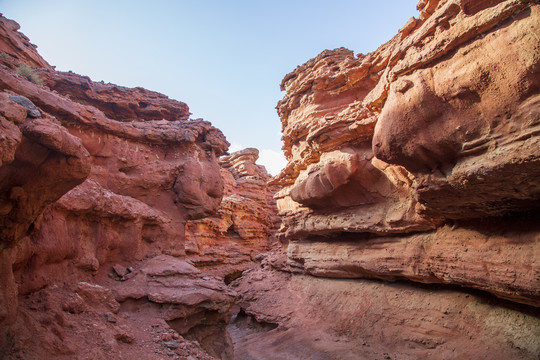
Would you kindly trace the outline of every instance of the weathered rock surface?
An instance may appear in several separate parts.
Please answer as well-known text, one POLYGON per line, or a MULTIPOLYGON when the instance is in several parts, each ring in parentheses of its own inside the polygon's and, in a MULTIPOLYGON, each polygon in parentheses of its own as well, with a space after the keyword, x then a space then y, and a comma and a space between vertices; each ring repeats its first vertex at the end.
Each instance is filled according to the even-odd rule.
MULTIPOLYGON (((52 70, 53 68, 37 53, 35 45, 31 44, 29 39, 23 34, 17 31, 20 29, 19 24, 14 21, 1 16, 0 17, 0 36, 2 40, 0 43, 0 53, 7 55, 20 63, 27 64, 31 66, 52 70)), ((4 57, 1 58, 5 61, 4 57)))
POLYGON ((440 23, 444 17, 449 23, 449 29, 435 35, 431 42, 438 44, 449 38, 459 43, 466 39, 459 33, 465 30, 478 32, 473 42, 449 48, 447 58, 434 60, 427 68, 404 72, 389 84, 387 97, 376 126, 373 142, 373 150, 376 157, 388 163, 403 166, 416 177, 415 193, 418 200, 432 211, 447 218, 467 218, 503 214, 509 211, 536 207, 540 199, 540 146, 538 136, 540 132, 540 55, 536 49, 540 41, 532 34, 538 31, 539 6, 526 6, 526 2, 502 2, 474 16, 459 12, 450 1, 434 17, 440 23), (490 56, 490 49, 496 49, 497 56, 490 56), (460 24, 454 31, 452 23, 460 24))
POLYGON ((394 38, 369 55, 357 54, 343 48, 324 52, 286 76, 281 87, 288 93, 278 105, 289 164, 278 178, 270 181, 264 169, 255 164, 258 154, 253 148, 226 156, 228 144, 222 133, 201 119, 190 120, 188 105, 147 90, 92 82, 88 77, 54 71, 12 21, 0 17, 0 66, 0 358, 153 358, 159 357, 232 358, 232 345, 226 329, 237 291, 242 310, 231 327, 240 359, 364 359, 383 358, 410 359, 538 359, 540 283, 538 207, 540 196, 540 103, 540 4, 526 0, 421 0, 419 19, 410 19, 394 38), (283 219, 279 236, 289 244, 286 255, 278 252, 266 258, 256 254, 272 245, 275 224, 272 195, 283 219), (263 264, 233 282, 233 292, 223 284, 235 280, 254 258, 263 264), (25 76, 16 71, 27 64, 25 76))
POLYGON ((187 120, 190 114, 188 106, 184 103, 169 98, 162 94, 141 88, 128 88, 112 84, 107 84, 100 82, 94 82, 88 77, 72 73, 45 71, 41 73, 47 86, 61 94, 67 96, 77 102, 95 107, 103 112, 108 118, 123 121, 132 121, 136 118, 148 120, 160 120, 164 119, 170 121, 187 120))
POLYGON ((374 236, 363 238, 356 236, 339 236, 329 242, 322 239, 294 240, 289 243, 287 255, 289 265, 293 271, 309 274, 320 277, 343 278, 375 278, 387 280, 407 279, 424 283, 439 283, 465 286, 491 292, 499 297, 540 307, 540 251, 538 213, 534 213, 495 220, 489 219, 482 222, 464 222, 451 226, 447 225, 430 232, 390 237, 374 236))
POLYGON ((224 196, 219 209, 215 215, 203 219, 188 221, 186 228, 186 252, 197 267, 222 277, 228 282, 239 276, 245 270, 252 266, 257 255, 268 250, 277 243, 275 236, 280 221, 277 215, 277 207, 273 197, 276 191, 276 187, 267 184, 271 177, 263 166, 255 164, 259 154, 257 149, 248 148, 220 158, 221 174, 224 184, 224 196))
POLYGON ((409 21, 394 38, 372 53, 355 55, 347 49, 327 50, 286 76, 281 85, 286 94, 277 107, 283 126, 284 149, 289 163, 274 183, 284 186, 275 197, 283 220, 279 236, 289 240, 289 262, 294 269, 319 276, 340 277, 403 278, 419 282, 453 284, 481 289, 514 301, 540 306, 538 212, 540 201, 540 66, 539 39, 540 7, 535 1, 447 1, 429 0, 419 2, 420 17, 409 21))
MULTIPOLYGON (((135 358, 148 360, 152 359, 174 357, 210 360, 217 359, 204 351, 196 340, 189 340, 170 327, 164 319, 149 311, 138 311, 135 315, 124 308, 125 306, 116 301, 112 291, 104 286, 83 282, 49 286, 22 298, 16 322, 10 327, 6 343, 2 347, 3 359, 90 359, 104 360, 109 359, 135 358)), ((159 305, 150 303, 149 307, 159 305)))
MULTIPOLYGON (((180 339, 185 339, 169 326, 185 321, 192 325, 178 331, 193 339, 199 339, 203 347, 219 358, 232 358, 232 348, 225 329, 234 296, 215 280, 203 278, 202 274, 183 274, 175 265, 194 268, 181 260, 184 256, 185 224, 188 219, 197 219, 216 212, 223 196, 223 185, 218 158, 226 152, 229 145, 222 133, 207 121, 190 119, 187 105, 151 91, 120 87, 113 84, 93 83, 89 78, 70 73, 55 72, 39 55, 13 22, 0 16, 0 50, 9 55, 0 58, 0 358, 50 358, 75 355, 79 358, 107 358, 109 353, 120 358, 122 353, 144 358, 155 358, 154 350, 169 356, 187 354, 171 339, 165 339, 163 347, 150 346, 140 354, 134 349, 124 349, 134 343, 152 341, 150 334, 158 331, 140 323, 145 319, 160 318, 159 331, 169 331, 180 339), (108 278, 111 267, 141 296, 134 301, 141 307, 126 307, 124 320, 115 323, 113 315, 102 316, 98 312, 113 311, 104 309, 87 312, 84 303, 100 302, 91 296, 86 299, 80 286, 75 290, 74 283, 87 283, 89 287, 100 287, 99 293, 120 294, 121 286, 108 278), (155 315, 166 306, 181 306, 168 292, 173 286, 178 296, 191 299, 174 317, 155 315), (73 298, 75 302, 63 310, 52 301, 42 307, 33 308, 41 297, 58 297, 62 301, 73 298), (137 262, 145 260, 147 266, 166 259, 164 267, 171 267, 172 274, 155 274, 137 262), (91 327, 91 331, 83 331, 72 341, 66 339, 66 332, 78 333, 81 327, 91 327), (21 76, 17 70, 24 64, 31 75, 21 76), (43 331, 43 343, 32 336, 43 331), (129 318, 136 310, 139 320, 129 318), (136 273, 141 266, 145 275, 136 273), (95 356, 91 356, 93 347, 97 348, 95 356)), ((189 340, 184 347, 203 358, 212 358, 189 340)), ((128 297, 117 297, 124 304, 128 297)), ((112 303, 119 305, 111 294, 112 303)))
POLYGON ((126 308, 130 312, 134 313, 140 311, 150 312, 157 319, 163 319, 176 331, 185 338, 197 341, 213 356, 223 359, 233 359, 232 343, 225 329, 232 315, 231 309, 235 299, 235 294, 226 287, 222 280, 205 275, 192 265, 184 260, 164 255, 160 255, 140 263, 130 271, 130 276, 119 284, 109 284, 122 308, 126 308))
POLYGON ((90 169, 89 153, 83 146, 80 139, 72 135, 51 117, 46 115, 35 119, 27 115, 28 111, 12 100, 8 93, 4 92, 1 96, 4 110, 0 119, 2 126, 2 165, 0 169, 1 208, 0 217, 0 248, 8 247, 24 235, 32 223, 45 207, 57 200, 70 189, 79 184, 89 175, 90 169), (17 117, 13 117, 9 112, 17 113, 17 117))
POLYGON ((387 283, 362 279, 326 279, 280 271, 273 268, 271 263, 281 269, 285 260, 274 257, 263 260, 263 266, 251 271, 232 283, 233 287, 240 294, 239 303, 243 311, 229 327, 235 343, 235 359, 367 359, 536 359, 540 353, 538 338, 540 331, 540 318, 537 310, 506 302, 475 292, 464 292, 459 289, 439 287, 424 287, 410 283, 387 283))

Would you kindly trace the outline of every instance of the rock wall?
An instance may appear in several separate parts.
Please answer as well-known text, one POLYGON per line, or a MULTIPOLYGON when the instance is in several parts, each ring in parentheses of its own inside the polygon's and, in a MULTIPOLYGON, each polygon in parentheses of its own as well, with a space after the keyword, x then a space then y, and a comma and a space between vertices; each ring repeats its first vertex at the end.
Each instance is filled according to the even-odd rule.
POLYGON ((432 285, 428 287, 406 282, 383 282, 364 279, 331 279, 291 273, 285 264, 287 260, 276 254, 265 258, 262 266, 246 273, 231 285, 241 295, 238 302, 243 310, 228 327, 235 343, 235 359, 294 359, 298 360, 319 359, 323 360, 338 359, 350 360, 363 359, 496 359, 536 359, 540 353, 538 338, 540 331, 540 318, 536 309, 499 300, 480 292, 432 285))
POLYGON ((278 245, 275 235, 280 223, 277 213, 276 201, 272 198, 276 192, 276 186, 267 185, 271 177, 263 166, 255 164, 259 154, 258 149, 248 148, 220 158, 221 173, 224 183, 224 196, 218 211, 215 215, 198 220, 191 220, 186 223, 186 251, 191 261, 198 267, 207 272, 223 277, 227 283, 240 276, 243 271, 253 266, 258 254, 265 252, 278 245))
POLYGON ((25 36, 17 32, 18 24, 0 16, 0 150, 0 353, 2 358, 49 358, 57 356, 79 356, 92 347, 93 358, 104 358, 129 352, 148 358, 156 356, 154 352, 180 354, 183 350, 178 344, 169 346, 171 334, 186 341, 185 346, 198 354, 204 353, 193 341, 198 341, 213 357, 232 358, 232 348, 224 327, 230 318, 235 295, 224 287, 222 280, 205 275, 184 260, 185 223, 189 219, 199 219, 217 211, 224 189, 218 158, 225 154, 229 145, 222 133, 208 122, 191 118, 187 105, 157 93, 140 88, 130 89, 111 84, 95 83, 83 76, 55 71, 36 51, 25 36), (163 321, 155 328, 145 332, 141 329, 148 326, 129 316, 136 312, 141 316, 163 321), (169 334, 163 344, 148 338, 158 330, 169 334), (146 342, 153 343, 139 354, 129 344, 146 342), (95 297, 108 298, 103 308, 93 304, 95 297), (97 328, 90 334, 83 328, 93 321, 97 328), (66 306, 56 305, 55 298, 66 306))
POLYGON ((540 182, 540 6, 537 1, 503 0, 423 0, 418 3, 419 17, 410 19, 394 38, 371 54, 356 54, 346 49, 326 50, 285 76, 281 86, 287 93, 278 105, 288 165, 273 182, 283 188, 275 195, 282 220, 279 236, 288 244, 287 253, 273 252, 260 265, 233 282, 242 310, 230 328, 238 358, 345 359, 535 359, 539 357, 538 339, 540 332, 540 230, 539 226, 540 182))
POLYGON ((330 277, 369 277, 389 279, 406 279, 420 282, 453 284, 480 289, 500 297, 535 306, 540 306, 538 203, 540 199, 540 78, 539 29, 540 7, 532 1, 420 1, 420 17, 409 20, 394 38, 371 54, 357 54, 343 48, 324 52, 287 75, 281 85, 286 94, 277 107, 283 126, 284 149, 289 163, 276 182, 284 187, 276 196, 283 222, 281 236, 291 241, 288 252, 290 265, 311 274, 330 277))
POLYGON ((540 331, 540 229, 538 223, 540 192, 540 52, 540 5, 528 0, 421 0, 419 17, 410 19, 394 38, 373 53, 356 55, 345 48, 324 52, 287 75, 281 84, 287 95, 278 103, 288 164, 278 178, 271 180, 255 162, 258 154, 253 148, 225 156, 229 145, 220 131, 201 119, 190 119, 187 105, 151 91, 93 82, 87 77, 55 71, 36 51, 14 22, 0 17, 0 353, 0 358, 78 358, 83 359, 183 357, 232 359, 232 342, 226 330, 238 292, 241 311, 231 328, 238 358, 355 359, 361 358, 534 359, 540 355, 537 338, 540 331), (276 220, 271 209, 277 204, 282 221, 278 236, 289 245, 285 254, 255 255, 273 245, 276 220), (228 288, 224 284, 236 279, 252 260, 263 261, 259 268, 247 271, 228 288))

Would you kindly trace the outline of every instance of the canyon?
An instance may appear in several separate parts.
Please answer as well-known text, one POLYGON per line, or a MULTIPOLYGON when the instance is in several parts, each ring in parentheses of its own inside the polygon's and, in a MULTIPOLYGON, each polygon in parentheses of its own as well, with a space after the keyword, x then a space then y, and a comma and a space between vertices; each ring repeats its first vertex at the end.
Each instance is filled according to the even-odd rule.
POLYGON ((225 135, 206 120, 190 118, 189 105, 152 91, 101 82, 70 72, 56 71, 37 51, 15 21, 0 17, 0 358, 18 359, 539 359, 540 345, 540 4, 530 0, 419 0, 417 18, 411 18, 392 39, 370 54, 357 54, 345 48, 326 50, 284 76, 281 86, 285 97, 277 104, 288 165, 273 178, 257 162, 259 150, 250 148, 231 153, 225 135))

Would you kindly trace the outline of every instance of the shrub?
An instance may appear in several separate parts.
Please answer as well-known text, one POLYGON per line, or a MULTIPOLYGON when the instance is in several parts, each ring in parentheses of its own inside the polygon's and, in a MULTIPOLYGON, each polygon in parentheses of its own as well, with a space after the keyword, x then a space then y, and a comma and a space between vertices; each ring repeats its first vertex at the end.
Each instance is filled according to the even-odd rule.
POLYGON ((4 53, 0 53, 0 57, 4 58, 5 59, 9 58, 10 56, 8 54, 4 53))
POLYGON ((43 83, 43 81, 39 75, 37 74, 33 68, 25 64, 23 64, 18 66, 16 72, 20 75, 24 77, 28 80, 34 83, 39 85, 43 83))

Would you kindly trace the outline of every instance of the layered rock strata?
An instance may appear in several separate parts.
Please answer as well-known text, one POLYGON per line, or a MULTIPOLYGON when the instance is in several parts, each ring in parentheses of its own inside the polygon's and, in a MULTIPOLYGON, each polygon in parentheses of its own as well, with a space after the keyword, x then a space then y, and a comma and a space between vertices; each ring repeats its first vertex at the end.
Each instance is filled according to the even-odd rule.
POLYGON ((275 236, 280 220, 277 216, 277 210, 276 203, 273 197, 276 191, 275 187, 267 184, 271 177, 264 167, 256 164, 259 154, 258 149, 248 148, 220 158, 221 173, 224 183, 224 196, 218 211, 215 215, 198 220, 189 220, 186 226, 186 251, 191 261, 198 267, 221 277, 228 283, 254 264, 257 255, 268 250, 278 244, 275 236))
POLYGON ((230 341, 224 328, 230 317, 229 309, 234 300, 234 294, 225 288, 222 281, 204 275, 191 265, 176 257, 158 256, 126 269, 117 265, 109 278, 99 284, 84 282, 68 282, 64 284, 52 284, 21 298, 17 321, 9 327, 6 341, 2 347, 4 359, 32 359, 55 358, 86 359, 114 359, 133 358, 148 359, 165 358, 232 359, 230 341), (127 272, 120 277, 117 272, 127 272))
POLYGON ((218 158, 225 154, 229 145, 222 133, 208 122, 198 119, 192 120, 186 104, 141 88, 129 89, 112 84, 94 83, 89 78, 70 73, 56 72, 35 50, 13 21, 0 17, 0 135, 0 353, 2 358, 46 358, 66 356, 85 358, 86 350, 94 358, 108 358, 108 353, 122 357, 122 353, 144 358, 154 358, 156 352, 171 356, 189 353, 211 358, 197 343, 214 356, 226 359, 232 358, 232 349, 225 330, 235 295, 222 285, 222 280, 206 276, 184 260, 185 221, 207 216, 217 210, 223 195, 223 185, 218 158), (87 288, 106 297, 113 308, 101 307, 93 294, 87 300, 83 294, 87 288), (136 313, 138 317, 160 322, 152 330, 142 331, 141 321, 129 317, 136 313), (167 333, 162 346, 143 346, 147 342, 154 342, 149 333, 159 336, 167 333), (61 308, 54 303, 56 298, 71 303, 61 308), (66 340, 68 332, 81 333, 70 341, 66 340), (97 327, 93 331, 80 330, 93 324, 97 327), (45 331, 42 341, 34 336, 41 331, 45 331))
POLYGON ((394 38, 372 53, 356 55, 347 49, 327 50, 287 75, 281 85, 286 94, 277 107, 283 126, 284 149, 289 163, 274 182, 283 187, 275 196, 283 220, 279 235, 289 243, 286 253, 275 252, 232 284, 238 293, 241 312, 230 327, 238 359, 375 359, 535 359, 539 357, 538 339, 540 332, 540 234, 539 221, 540 102, 540 6, 535 1, 507 1, 423 0, 418 3, 419 17, 410 19, 394 38))
POLYGON ((149 312, 152 317, 165 320, 169 326, 186 339, 199 342, 210 355, 220 359, 233 359, 233 350, 231 340, 225 328, 229 322, 232 315, 231 309, 236 297, 234 292, 228 289, 221 279, 216 278, 206 275, 185 260, 164 255, 160 255, 140 263, 126 274, 120 277, 120 284, 112 284, 111 280, 107 283, 114 291, 115 299, 121 303, 120 309, 133 314, 142 311, 149 312))
POLYGON ((460 289, 433 286, 425 287, 409 283, 391 283, 358 279, 328 279, 299 274, 293 275, 286 267, 286 261, 275 254, 265 259, 262 266, 246 273, 231 285, 240 295, 239 304, 243 310, 229 327, 235 344, 235 359, 323 359, 365 360, 374 359, 536 359, 540 353, 538 338, 540 331, 540 318, 534 309, 502 301, 478 292, 465 292, 460 289))
POLYGON ((536 306, 540 305, 538 205, 540 201, 540 72, 539 33, 540 6, 532 1, 430 1, 419 2, 420 18, 412 18, 395 37, 372 53, 355 55, 347 49, 327 50, 286 76, 281 85, 286 94, 277 107, 283 126, 284 149, 289 163, 275 183, 284 187, 275 197, 283 220, 280 235, 289 240, 289 264, 299 271, 325 277, 365 277, 451 284, 480 289, 507 299, 536 306))
POLYGON ((423 283, 457 284, 461 286, 483 290, 502 298, 536 306, 540 297, 539 276, 538 236, 540 229, 538 223, 538 212, 499 219, 488 219, 481 222, 464 222, 443 226, 434 231, 398 236, 374 236, 360 240, 355 236, 343 235, 334 239, 330 242, 326 239, 291 240, 287 252, 289 264, 294 271, 321 277, 342 278, 374 278, 393 281, 401 278, 423 283))

